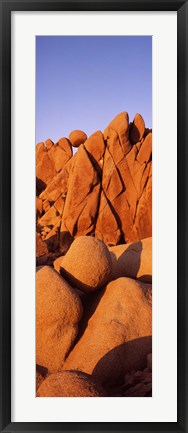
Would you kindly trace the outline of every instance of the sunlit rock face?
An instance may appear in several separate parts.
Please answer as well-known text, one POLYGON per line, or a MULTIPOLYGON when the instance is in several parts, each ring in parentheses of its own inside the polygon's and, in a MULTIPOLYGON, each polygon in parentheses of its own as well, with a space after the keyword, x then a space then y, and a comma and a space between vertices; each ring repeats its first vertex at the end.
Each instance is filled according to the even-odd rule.
MULTIPOLYGON (((88 138, 85 132, 80 130, 75 130, 70 133, 68 138, 63 137, 55 144, 49 139, 43 143, 39 143, 36 147, 37 203, 36 207, 37 219, 37 230, 48 249, 48 260, 46 264, 52 263, 51 256, 66 253, 74 239, 80 236, 93 236, 104 241, 106 245, 113 246, 126 243, 137 242, 152 235, 152 131, 145 127, 145 122, 140 114, 136 114, 132 122, 129 121, 129 116, 127 112, 122 112, 112 120, 103 132, 97 131, 88 138)), ((38 265, 45 261, 38 255, 38 265)))

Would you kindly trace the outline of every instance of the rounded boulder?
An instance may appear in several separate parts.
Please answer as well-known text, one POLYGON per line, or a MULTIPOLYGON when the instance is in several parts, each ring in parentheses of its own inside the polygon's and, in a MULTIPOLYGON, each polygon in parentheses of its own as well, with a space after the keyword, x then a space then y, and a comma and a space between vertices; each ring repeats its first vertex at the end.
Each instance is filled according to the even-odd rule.
POLYGON ((101 385, 99 385, 92 379, 90 375, 77 371, 64 371, 64 372, 52 374, 42 383, 37 393, 37 397, 103 397, 107 395, 101 385))
POLYGON ((124 277, 111 282, 103 289, 100 297, 94 307, 90 306, 93 311, 86 328, 83 334, 67 358, 63 367, 64 370, 77 370, 92 374, 93 378, 107 389, 111 385, 118 385, 126 373, 132 370, 141 370, 147 366, 147 354, 151 353, 152 343, 152 319, 151 296, 151 285, 143 283, 124 277))
POLYGON ((87 140, 87 135, 81 130, 76 130, 72 131, 69 135, 69 139, 73 147, 78 147, 82 144, 87 140))
POLYGON ((75 239, 64 258, 60 269, 61 275, 71 284, 86 293, 95 291, 101 287, 109 281, 111 274, 111 257, 107 247, 104 242, 98 239, 91 236, 81 236, 75 239))
POLYGON ((52 267, 44 266, 36 273, 36 360, 38 364, 48 368, 49 372, 53 372, 58 370, 62 367, 66 357, 73 345, 77 336, 78 330, 78 325, 82 316, 82 305, 79 297, 68 284, 52 267))

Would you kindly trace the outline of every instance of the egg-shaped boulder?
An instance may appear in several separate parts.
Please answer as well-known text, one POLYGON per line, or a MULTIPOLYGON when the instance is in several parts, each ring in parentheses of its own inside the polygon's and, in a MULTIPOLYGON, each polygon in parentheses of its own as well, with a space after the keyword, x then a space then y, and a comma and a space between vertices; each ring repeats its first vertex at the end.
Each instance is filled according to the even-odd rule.
POLYGON ((84 131, 80 130, 76 130, 72 131, 69 135, 69 139, 73 147, 78 147, 82 144, 87 140, 87 136, 84 131))
POLYGON ((107 247, 104 242, 98 239, 91 236, 80 236, 74 240, 69 249, 67 253, 64 257, 60 268, 60 272, 63 277, 71 284, 81 290, 85 292, 92 292, 98 289, 108 282, 110 278, 111 274, 111 257, 107 247))

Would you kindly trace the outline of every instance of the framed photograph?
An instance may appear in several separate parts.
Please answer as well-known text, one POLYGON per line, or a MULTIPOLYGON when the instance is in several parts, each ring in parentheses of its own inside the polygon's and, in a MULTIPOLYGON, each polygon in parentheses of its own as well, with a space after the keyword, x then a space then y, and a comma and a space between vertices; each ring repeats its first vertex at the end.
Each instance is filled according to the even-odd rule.
POLYGON ((187 326, 186 273, 187 245, 187 191, 186 187, 187 153, 187 43, 188 1, 183 1, 85 2, 61 1, 14 1, 0 0, 1 54, 1 147, 1 325, 1 432, 88 431, 124 431, 187 432, 187 326))

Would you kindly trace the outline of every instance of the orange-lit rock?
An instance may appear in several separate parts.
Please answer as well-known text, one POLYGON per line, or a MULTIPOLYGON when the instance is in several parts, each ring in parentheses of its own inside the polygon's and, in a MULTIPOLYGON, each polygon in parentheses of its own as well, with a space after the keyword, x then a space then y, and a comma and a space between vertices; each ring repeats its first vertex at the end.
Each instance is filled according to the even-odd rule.
POLYGON ((85 292, 91 292, 97 290, 110 280, 111 272, 111 259, 110 254, 105 244, 101 241, 93 237, 87 236, 82 236, 84 237, 79 237, 73 242, 68 251, 64 257, 61 264, 60 271, 61 275, 66 279, 75 287, 85 292))
POLYGON ((76 130, 72 131, 69 135, 69 139, 73 147, 78 147, 82 144, 87 140, 87 136, 84 131, 79 130, 76 130))
POLYGON ((64 365, 63 369, 79 370, 93 375, 96 380, 103 383, 116 384, 121 380, 125 373, 131 370, 138 370, 146 367, 147 361, 147 354, 151 352, 152 315, 151 306, 151 286, 128 278, 120 278, 109 283, 101 296, 99 302, 89 320, 84 333, 69 355, 64 365))
POLYGON ((40 386, 37 393, 37 397, 105 397, 106 393, 102 386, 97 383, 91 376, 82 372, 70 371, 63 371, 65 372, 51 374, 40 386))
POLYGON ((59 370, 62 366, 76 338, 78 330, 78 324, 82 316, 82 305, 80 299, 67 283, 53 268, 44 265, 36 274, 36 360, 37 364, 44 366, 51 372, 59 370))
POLYGON ((109 247, 112 263, 112 279, 116 279, 122 277, 127 277, 137 279, 147 283, 152 283, 152 238, 147 238, 135 243, 125 244, 109 247))

